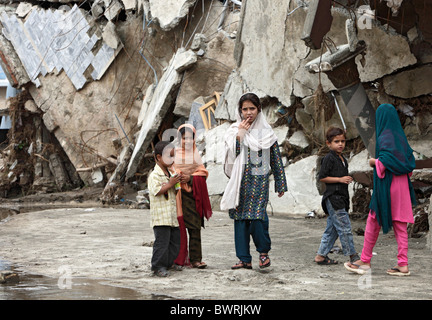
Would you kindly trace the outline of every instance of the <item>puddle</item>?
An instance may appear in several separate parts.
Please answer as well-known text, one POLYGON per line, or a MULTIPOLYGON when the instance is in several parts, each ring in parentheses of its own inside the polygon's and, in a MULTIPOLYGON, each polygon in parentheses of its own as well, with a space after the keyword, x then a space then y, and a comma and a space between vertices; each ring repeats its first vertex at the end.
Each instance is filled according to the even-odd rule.
POLYGON ((19 281, 15 282, 0 284, 0 300, 168 300, 172 298, 166 296, 142 293, 132 289, 102 284, 103 280, 99 280, 82 278, 74 278, 68 285, 60 284, 59 286, 58 278, 53 278, 36 275, 26 274, 14 270, 7 262, 0 260, 0 270, 10 270, 16 272, 19 276, 19 281))

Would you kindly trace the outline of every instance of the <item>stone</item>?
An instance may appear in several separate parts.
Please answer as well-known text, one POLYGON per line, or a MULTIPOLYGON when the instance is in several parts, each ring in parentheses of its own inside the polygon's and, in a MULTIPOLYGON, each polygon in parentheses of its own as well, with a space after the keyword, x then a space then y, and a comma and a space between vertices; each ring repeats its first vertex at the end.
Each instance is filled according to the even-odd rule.
POLYGON ((103 0, 105 9, 104 14, 105 17, 110 21, 114 20, 118 15, 123 8, 121 3, 117 0, 103 0))
POLYGON ((203 133, 203 140, 205 143, 205 154, 203 157, 203 163, 214 163, 223 164, 225 159, 225 148, 224 135, 232 123, 226 122, 222 124, 203 133))
POLYGON ((195 4, 196 0, 167 0, 163 1, 153 0, 149 0, 149 5, 152 18, 158 21, 159 25, 163 31, 168 31, 172 29, 177 26, 180 21, 189 13, 189 8, 195 4))
POLYGON ((292 145, 299 147, 303 149, 309 146, 309 142, 306 137, 303 131, 299 130, 299 131, 294 132, 288 140, 288 142, 292 145))
POLYGON ((195 52, 191 50, 186 50, 188 51, 180 51, 180 52, 175 61, 175 64, 174 69, 179 73, 180 73, 191 67, 191 66, 197 62, 197 56, 195 52))
POLYGON ((367 149, 363 150, 359 153, 353 156, 348 159, 348 166, 350 174, 353 172, 358 172, 358 171, 362 172, 373 171, 373 169, 369 166, 369 162, 370 156, 367 150, 365 150, 367 149))
POLYGON ((215 115, 216 119, 224 119, 232 121, 236 121, 238 112, 238 101, 241 96, 246 90, 246 86, 243 80, 239 74, 235 69, 229 76, 226 83, 224 90, 219 103, 215 111, 215 115))
MULTIPOLYGON (((191 110, 192 102, 198 97, 206 97, 214 94, 214 92, 223 92, 228 78, 235 65, 233 55, 234 41, 224 37, 219 33, 207 44, 205 57, 199 58, 196 63, 188 70, 185 73, 181 89, 176 101, 176 105, 174 110, 174 114, 187 117, 191 110)), ((210 13, 214 14, 213 9, 210 13)), ((197 53, 197 57, 199 54, 199 49, 197 53)), ((202 39, 203 35, 198 38, 202 39)))
POLYGON ((116 32, 115 28, 115 24, 111 21, 109 21, 104 28, 102 34, 103 39, 106 44, 110 47, 114 49, 116 49, 121 45, 121 41, 116 32))
POLYGON ((180 85, 182 77, 180 73, 175 70, 180 66, 179 61, 185 50, 181 47, 172 58, 168 66, 156 87, 151 101, 143 112, 143 122, 137 139, 136 144, 129 163, 126 174, 127 179, 134 175, 146 151, 154 137, 173 100, 173 95, 178 89, 180 85))
POLYGON ((131 10, 136 9, 137 5, 137 0, 121 0, 126 11, 127 10, 131 10))
POLYGON ((20 2, 15 12, 18 17, 23 18, 32 10, 33 6, 31 3, 25 2, 20 2))
POLYGON ((229 180, 227 176, 225 175, 223 167, 223 164, 217 163, 208 163, 206 167, 209 173, 207 180, 206 180, 209 196, 219 195, 223 194, 226 186, 229 180))
POLYGON ((321 205, 321 196, 318 191, 317 186, 317 164, 318 156, 313 155, 288 165, 285 169, 285 173, 287 180, 288 190, 283 197, 279 198, 277 193, 274 192, 274 179, 271 175, 270 184, 269 200, 270 204, 267 209, 269 214, 272 212, 277 214, 288 215, 294 215, 299 214, 304 215, 308 212, 313 211, 318 212, 322 212, 321 205))
POLYGON ((422 95, 426 95, 432 93, 432 65, 425 65, 414 69, 401 72, 394 75, 386 76, 383 81, 384 88, 387 94, 405 99, 417 97, 422 95))
POLYGON ((360 76, 360 80, 363 82, 368 82, 376 80, 403 68, 413 65, 417 63, 417 59, 411 52, 409 44, 406 37, 386 30, 382 26, 375 25, 369 29, 360 29, 358 35, 359 39, 365 41, 367 49, 364 58, 364 66, 360 61, 361 55, 357 56, 356 62, 360 76))
MULTIPOLYGON (((243 20, 237 39, 236 47, 243 46, 241 62, 238 68, 239 77, 247 84, 248 91, 254 91, 258 89, 269 96, 277 98, 284 106, 290 106, 293 87, 295 81, 293 76, 299 68, 299 61, 306 58, 311 50, 300 40, 306 15, 306 10, 302 8, 287 17, 287 13, 297 6, 294 1, 275 0, 270 7, 261 1, 248 2, 246 6, 242 6, 243 20)), ((237 91, 238 95, 246 91, 237 91)))
POLYGON ((274 130, 276 137, 277 135, 277 140, 279 145, 282 145, 286 140, 289 128, 288 126, 278 126, 280 127, 273 128, 273 132, 274 130))

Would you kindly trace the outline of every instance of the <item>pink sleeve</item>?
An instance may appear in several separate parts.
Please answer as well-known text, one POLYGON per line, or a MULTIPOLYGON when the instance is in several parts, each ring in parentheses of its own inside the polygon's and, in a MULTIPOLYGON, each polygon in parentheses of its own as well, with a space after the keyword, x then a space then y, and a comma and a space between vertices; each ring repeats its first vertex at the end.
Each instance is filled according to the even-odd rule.
POLYGON ((386 169, 384 165, 378 160, 380 159, 376 159, 375 164, 375 165, 377 172, 378 177, 381 179, 385 177, 385 169, 386 169))

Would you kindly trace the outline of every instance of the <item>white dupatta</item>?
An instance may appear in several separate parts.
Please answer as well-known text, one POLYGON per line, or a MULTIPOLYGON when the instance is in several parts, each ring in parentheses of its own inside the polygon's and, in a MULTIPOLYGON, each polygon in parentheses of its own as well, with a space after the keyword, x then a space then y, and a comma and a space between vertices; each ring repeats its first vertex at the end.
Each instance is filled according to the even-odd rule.
MULTIPOLYGON (((238 132, 239 125, 242 120, 239 114, 237 116, 237 121, 230 126, 225 136, 225 160, 224 169, 226 174, 230 179, 225 189, 220 205, 221 210, 229 210, 237 207, 239 203, 240 188, 247 156, 247 148, 241 147, 239 156, 236 157, 236 139, 238 132)), ((242 144, 248 147, 253 151, 257 152, 260 150, 269 150, 272 145, 278 140, 273 130, 266 120, 266 119, 262 111, 260 111, 249 129, 244 136, 242 144)))

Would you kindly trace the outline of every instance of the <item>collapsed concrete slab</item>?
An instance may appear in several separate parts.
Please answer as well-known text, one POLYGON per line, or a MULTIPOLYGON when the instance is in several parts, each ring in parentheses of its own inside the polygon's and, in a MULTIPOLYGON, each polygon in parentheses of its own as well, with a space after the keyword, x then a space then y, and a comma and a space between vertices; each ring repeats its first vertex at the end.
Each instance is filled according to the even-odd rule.
POLYGON ((373 28, 360 30, 358 35, 359 39, 365 41, 367 48, 364 60, 358 56, 357 63, 361 81, 366 82, 373 81, 403 68, 413 65, 417 63, 417 59, 411 52, 407 38, 393 32, 387 31, 380 25, 373 25, 373 28))
POLYGON ((296 214, 304 215, 311 211, 322 212, 321 205, 321 196, 318 191, 316 178, 317 174, 317 164, 318 156, 313 155, 289 165, 285 168, 285 172, 287 180, 288 191, 280 199, 274 191, 274 179, 271 175, 270 184, 269 200, 270 204, 267 209, 270 214, 272 212, 281 214, 285 213, 296 214))
POLYGON ((133 153, 126 172, 126 179, 131 178, 135 173, 147 149, 154 138, 165 116, 175 99, 174 95, 177 91, 180 85, 182 77, 182 73, 176 70, 183 70, 185 65, 192 66, 192 61, 196 61, 196 58, 191 50, 186 51, 184 48, 180 48, 175 54, 171 60, 162 77, 155 88, 151 102, 145 105, 146 110, 143 111, 143 120, 141 129, 139 133, 133 153))
POLYGON ((49 73, 65 71, 77 90, 81 89, 88 81, 101 79, 108 67, 122 48, 121 44, 114 48, 100 41, 100 37, 95 33, 89 34, 92 27, 92 23, 85 12, 84 13, 76 4, 72 9, 66 12, 62 10, 53 10, 35 9, 30 12, 24 22, 13 15, 9 16, 3 11, 1 15, 0 20, 3 26, 3 35, 11 42, 31 81, 38 87, 40 86, 39 75, 45 76, 49 73))
POLYGON ((383 83, 386 93, 392 96, 408 99, 409 98, 417 97, 422 95, 426 95, 432 93, 432 65, 425 65, 414 69, 401 72, 394 75, 387 76, 383 79, 383 83))

